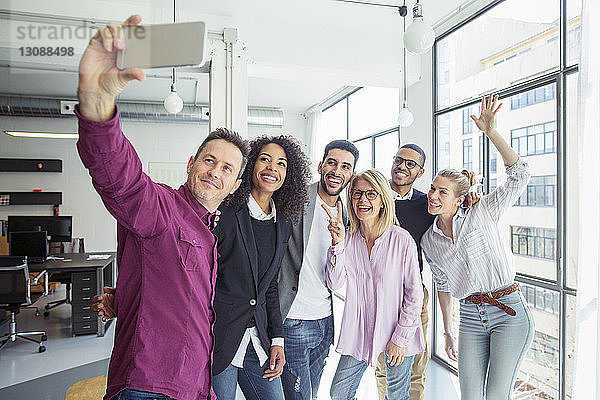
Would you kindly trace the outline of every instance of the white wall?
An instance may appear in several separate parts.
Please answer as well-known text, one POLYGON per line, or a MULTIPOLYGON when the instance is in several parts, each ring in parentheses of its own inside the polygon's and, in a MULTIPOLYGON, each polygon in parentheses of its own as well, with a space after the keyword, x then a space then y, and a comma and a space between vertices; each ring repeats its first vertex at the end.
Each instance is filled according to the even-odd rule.
MULTIPOLYGON (((63 203, 60 208, 61 215, 73 215, 73 237, 85 237, 86 251, 103 251, 116 249, 116 222, 106 210, 91 184, 91 179, 80 161, 76 148, 76 140, 15 138, 0 132, 0 158, 55 158, 63 160, 63 173, 0 173, 0 191, 29 191, 35 189, 46 191, 61 191, 63 195, 63 203)), ((138 152, 146 172, 149 162, 186 162, 191 155, 195 154, 197 148, 208 132, 208 125, 167 124, 130 122, 123 122, 123 130, 138 152)), ((0 131, 10 129, 73 132, 77 131, 76 119, 67 120, 59 119, 3 117, 0 121, 0 131)), ((5 219, 9 214, 32 215, 52 215, 52 206, 23 206, 0 207, 0 219, 5 219)))
POLYGON ((425 174, 415 182, 415 188, 425 192, 428 190, 433 176, 432 166, 433 154, 432 131, 432 60, 431 52, 421 56, 420 80, 406 89, 409 108, 412 112, 414 116, 414 122, 410 127, 402 129, 401 134, 401 144, 410 143, 414 143, 420 146, 425 152, 427 157, 425 167, 425 174))

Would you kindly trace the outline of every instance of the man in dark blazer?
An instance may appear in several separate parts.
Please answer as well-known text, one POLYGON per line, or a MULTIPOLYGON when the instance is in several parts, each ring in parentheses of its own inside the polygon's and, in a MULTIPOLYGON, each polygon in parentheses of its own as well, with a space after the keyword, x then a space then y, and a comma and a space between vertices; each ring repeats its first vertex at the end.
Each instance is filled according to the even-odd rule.
MULTIPOLYGON (((309 187, 309 201, 304 215, 300 222, 293 226, 287 250, 283 257, 279 279, 279 290, 284 332, 286 361, 282 377, 283 388, 286 400, 299 399, 305 400, 316 399, 324 364, 334 337, 333 330, 332 295, 325 283, 325 269, 327 249, 331 244, 331 236, 327 230, 328 218, 321 204, 328 206, 333 212, 337 213, 337 202, 342 201, 339 195, 345 188, 352 177, 359 153, 353 144, 345 140, 335 140, 326 146, 323 158, 318 167, 320 180, 309 187)), ((344 221, 347 221, 344 208, 344 221)))

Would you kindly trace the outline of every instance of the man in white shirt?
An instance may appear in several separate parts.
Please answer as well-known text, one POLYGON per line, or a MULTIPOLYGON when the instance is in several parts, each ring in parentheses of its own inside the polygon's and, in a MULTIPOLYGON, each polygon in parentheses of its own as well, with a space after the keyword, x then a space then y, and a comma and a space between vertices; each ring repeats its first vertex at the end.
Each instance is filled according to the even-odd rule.
POLYGON ((333 212, 337 213, 337 202, 341 200, 339 195, 349 182, 353 174, 359 152, 353 144, 345 140, 337 140, 329 143, 325 148, 323 159, 319 164, 318 169, 320 180, 309 187, 309 202, 302 220, 293 227, 287 251, 282 261, 279 282, 281 313, 284 320, 284 330, 286 363, 282 377, 283 388, 286 400, 305 400, 316 399, 324 364, 334 337, 333 331, 332 295, 325 283, 325 271, 327 251, 331 243, 331 236, 327 229, 328 217, 321 205, 325 204, 333 212))

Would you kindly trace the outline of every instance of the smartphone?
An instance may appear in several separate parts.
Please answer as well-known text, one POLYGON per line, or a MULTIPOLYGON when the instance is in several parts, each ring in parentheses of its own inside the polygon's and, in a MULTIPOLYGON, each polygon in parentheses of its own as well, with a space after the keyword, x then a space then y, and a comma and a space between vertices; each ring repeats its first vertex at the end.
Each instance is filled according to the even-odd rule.
POLYGON ((118 52, 117 59, 117 68, 122 69, 137 67, 144 69, 153 68, 191 66, 202 66, 206 60, 206 48, 207 30, 205 22, 193 22, 151 25, 128 26, 124 27, 125 44, 124 49, 118 52))

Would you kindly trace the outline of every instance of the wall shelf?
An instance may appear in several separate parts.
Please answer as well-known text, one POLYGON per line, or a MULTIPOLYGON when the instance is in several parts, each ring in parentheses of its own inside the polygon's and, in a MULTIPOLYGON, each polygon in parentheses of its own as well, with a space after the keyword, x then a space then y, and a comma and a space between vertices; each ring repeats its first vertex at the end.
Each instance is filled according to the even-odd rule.
POLYGON ((30 159, 8 158, 0 158, 0 172, 62 172, 62 160, 58 159, 30 159))
POLYGON ((62 204, 62 192, 0 192, 0 201, 2 206, 11 205, 58 205, 62 204), (9 199, 5 199, 7 195, 9 199))

